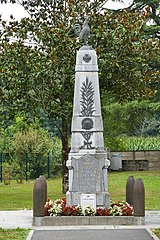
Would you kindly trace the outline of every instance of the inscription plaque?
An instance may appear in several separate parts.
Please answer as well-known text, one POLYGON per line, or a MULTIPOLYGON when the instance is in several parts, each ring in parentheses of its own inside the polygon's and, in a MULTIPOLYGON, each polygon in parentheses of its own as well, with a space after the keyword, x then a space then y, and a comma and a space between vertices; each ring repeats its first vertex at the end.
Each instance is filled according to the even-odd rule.
POLYGON ((90 206, 95 209, 96 209, 96 194, 81 194, 81 205, 83 209, 88 206, 90 206))
POLYGON ((101 181, 102 181, 101 177, 102 169, 103 166, 102 165, 98 160, 91 156, 87 154, 88 155, 83 156, 77 160, 75 159, 72 160, 72 165, 74 170, 73 179, 73 185, 72 187, 73 191, 88 193, 99 191, 102 187, 101 181))

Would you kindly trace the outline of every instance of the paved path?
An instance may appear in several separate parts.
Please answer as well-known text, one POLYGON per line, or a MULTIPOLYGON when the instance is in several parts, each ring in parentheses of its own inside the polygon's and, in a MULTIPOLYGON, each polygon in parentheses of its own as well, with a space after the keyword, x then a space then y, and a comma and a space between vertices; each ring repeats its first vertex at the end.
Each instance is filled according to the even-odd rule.
POLYGON ((0 227, 3 228, 28 228, 32 229, 32 221, 33 211, 31 210, 20 210, 18 211, 0 211, 0 227))
MULTIPOLYGON (((3 228, 18 228, 16 227, 24 228, 37 229, 41 229, 45 227, 36 227, 32 226, 32 221, 33 211, 31 210, 20 210, 18 211, 0 211, 0 227, 3 228)), ((156 228, 160 227, 160 211, 146 211, 145 222, 145 227, 152 228, 156 228)), ((144 226, 138 226, 139 229, 140 228, 144 228, 144 226)), ((59 227, 55 227, 57 226, 51 228, 58 229, 59 229, 59 227)), ((65 227, 61 227, 61 229, 65 229, 67 227, 63 226, 65 227)), ((78 228, 75 226, 71 228, 76 228, 74 229, 78 228)), ((137 226, 132 226, 132 228, 137 227, 137 226)), ((119 228, 119 226, 115 226, 118 228, 119 228)), ((85 228, 85 226, 81 227, 84 228, 85 228)), ((51 227, 47 227, 48 229, 51 227)), ((120 227, 123 228, 123 226, 120 227)), ((106 225, 105 227, 107 227, 106 225)))
POLYGON ((158 240, 153 233, 149 230, 160 227, 160 211, 146 211, 145 225, 133 226, 114 226, 110 225, 100 226, 64 226, 62 227, 58 226, 42 227, 38 227, 32 226, 32 220, 33 210, 22 210, 18 211, 0 211, 0 228, 27 228, 32 229, 27 239, 28 240, 45 240, 43 239, 50 240, 92 240, 118 240, 154 240, 152 239, 158 240))
POLYGON ((45 240, 43 239, 52 240, 153 240, 153 238, 150 234, 146 229, 106 229, 96 230, 94 229, 90 230, 88 229, 84 230, 79 230, 52 230, 43 230, 45 231, 40 230, 34 231, 33 236, 32 234, 31 240, 45 240))

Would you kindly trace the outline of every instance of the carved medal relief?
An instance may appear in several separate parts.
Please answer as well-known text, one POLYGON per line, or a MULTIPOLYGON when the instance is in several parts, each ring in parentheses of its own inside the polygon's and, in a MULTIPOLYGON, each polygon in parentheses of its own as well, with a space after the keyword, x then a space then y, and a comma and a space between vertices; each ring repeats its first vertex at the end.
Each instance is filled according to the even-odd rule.
POLYGON ((83 57, 83 60, 85 63, 89 63, 91 60, 91 56, 89 54, 85 54, 83 57))
POLYGON ((81 93, 81 99, 80 104, 81 108, 81 112, 80 116, 83 117, 84 117, 81 123, 81 126, 84 131, 81 132, 82 135, 84 139, 83 146, 82 144, 81 149, 91 149, 95 148, 92 146, 91 136, 93 135, 93 131, 92 130, 94 126, 93 120, 92 119, 94 111, 95 113, 95 109, 94 104, 95 106, 94 97, 94 87, 92 82, 88 80, 90 79, 86 76, 86 79, 82 83, 80 91, 81 93))

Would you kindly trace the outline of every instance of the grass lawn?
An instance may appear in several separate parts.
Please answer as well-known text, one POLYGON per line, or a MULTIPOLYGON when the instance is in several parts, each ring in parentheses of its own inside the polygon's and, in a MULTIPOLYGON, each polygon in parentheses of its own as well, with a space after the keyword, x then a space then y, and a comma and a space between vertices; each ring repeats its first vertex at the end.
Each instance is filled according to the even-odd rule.
POLYGON ((140 178, 142 179, 145 187, 145 209, 148 210, 160 210, 160 201, 157 199, 160 199, 160 171, 138 171, 134 172, 113 172, 109 173, 109 180, 108 178, 109 186, 109 192, 112 200, 116 201, 121 200, 125 200, 125 190, 126 182, 129 176, 134 176, 135 179, 140 178))
MULTIPOLYGON (((145 186, 146 210, 160 210, 160 171, 145 171, 141 172, 109 172, 109 190, 110 196, 113 201, 125 200, 125 189, 127 178, 130 176, 134 176, 134 178, 142 178, 145 186)), ((34 182, 33 180, 29 180, 29 181, 22 184, 18 184, 14 181, 11 181, 11 184, 9 185, 0 184, 0 210, 7 210, 28 209, 32 209, 32 198, 34 182)), ((62 193, 61 184, 61 178, 55 178, 47 181, 48 191, 48 197, 54 200, 55 199, 65 197, 62 193)))
MULTIPOLYGON (((33 193, 34 181, 33 180, 29 180, 30 181, 26 181, 25 180, 23 184, 17 184, 16 181, 11 181, 10 185, 8 185, 0 184, 0 210, 9 210, 32 209, 32 199, 33 193)), ((55 179, 49 180, 47 181, 48 193, 48 197, 54 199, 61 198, 65 195, 62 194, 61 183, 61 178, 57 178, 55 179)))
POLYGON ((0 239, 3 240, 14 240, 12 239, 19 240, 26 240, 27 237, 30 230, 28 229, 18 229, 20 228, 14 229, 4 229, 0 228, 0 239))
POLYGON ((160 240, 160 228, 158 228, 153 231, 160 240))

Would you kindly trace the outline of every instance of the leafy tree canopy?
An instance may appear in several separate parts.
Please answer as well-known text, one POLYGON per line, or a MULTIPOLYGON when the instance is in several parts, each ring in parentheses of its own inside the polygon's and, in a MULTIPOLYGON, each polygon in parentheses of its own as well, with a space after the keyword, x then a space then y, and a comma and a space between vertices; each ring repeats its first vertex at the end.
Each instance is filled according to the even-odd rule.
MULTIPOLYGON (((148 64, 158 56, 159 44, 155 39, 145 39, 143 36, 145 25, 148 20, 148 15, 146 11, 122 11, 114 13, 108 10, 104 10, 101 14, 102 1, 98 0, 91 2, 88 0, 79 1, 65 0, 29 0, 27 1, 19 1, 31 17, 21 19, 18 23, 12 15, 9 23, 1 20, 2 26, 0 44, 0 98, 1 108, 4 117, 14 118, 15 114, 19 112, 24 113, 32 113, 37 116, 41 110, 52 120, 59 130, 61 134, 62 142, 63 166, 63 176, 65 169, 65 161, 67 160, 69 148, 68 139, 72 109, 74 82, 74 71, 76 50, 78 50, 82 44, 76 37, 70 37, 68 33, 76 23, 83 24, 85 14, 90 16, 91 33, 89 43, 96 50, 98 55, 100 84, 102 93, 106 94, 111 93, 120 101, 148 98, 154 95, 156 90, 151 87, 158 82, 159 71, 148 64)), ((14 4, 16 1, 10 0, 14 4)), ((2 3, 7 1, 1 0, 2 3)))
POLYGON ((146 7, 148 8, 145 10, 149 10, 150 12, 150 18, 152 18, 158 26, 159 24, 160 26, 160 18, 158 12, 159 6, 160 8, 160 4, 159 0, 134 0, 132 4, 131 4, 129 8, 133 11, 137 9, 142 10, 146 7))

